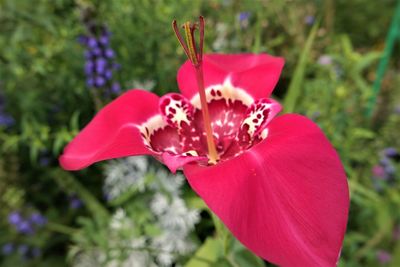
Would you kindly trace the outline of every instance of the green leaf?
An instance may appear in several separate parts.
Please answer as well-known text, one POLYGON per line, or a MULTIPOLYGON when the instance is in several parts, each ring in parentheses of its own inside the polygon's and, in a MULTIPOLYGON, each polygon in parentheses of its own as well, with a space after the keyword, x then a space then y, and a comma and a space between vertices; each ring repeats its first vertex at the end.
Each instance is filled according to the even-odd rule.
MULTIPOLYGON (((236 265, 231 263, 229 260, 225 259, 220 259, 214 264, 212 264, 212 267, 240 267, 236 265)), ((239 266, 241 267, 241 265, 239 266)))
POLYGON ((254 255, 254 254, 247 250, 243 250, 234 254, 235 262, 237 262, 239 266, 244 267, 264 267, 265 265, 263 261, 258 257, 254 255))
POLYGON ((304 47, 297 64, 294 73, 293 77, 289 86, 288 91, 285 97, 284 102, 284 110, 286 113, 290 113, 294 111, 298 99, 301 94, 301 91, 303 86, 303 82, 307 65, 307 61, 308 61, 312 46, 313 45, 318 28, 319 23, 316 23, 312 28, 309 34, 304 47))
POLYGON ((382 54, 383 53, 377 52, 371 52, 365 55, 359 60, 358 61, 355 66, 355 70, 360 73, 368 67, 374 63, 379 59, 381 58, 382 54))
POLYGON ((375 134, 374 132, 364 128, 353 128, 351 134, 352 132, 352 138, 359 139, 371 139, 375 138, 375 134))
POLYGON ((219 240, 212 238, 208 237, 210 238, 207 238, 203 245, 198 249, 193 257, 186 263, 185 267, 211 267, 218 266, 214 264, 216 264, 219 258, 221 258, 223 254, 223 248, 220 243, 219 240))
POLYGON ((230 257, 236 264, 237 265, 243 267, 264 267, 265 265, 263 260, 254 254, 241 244, 237 239, 233 238, 233 246, 231 252, 230 257))

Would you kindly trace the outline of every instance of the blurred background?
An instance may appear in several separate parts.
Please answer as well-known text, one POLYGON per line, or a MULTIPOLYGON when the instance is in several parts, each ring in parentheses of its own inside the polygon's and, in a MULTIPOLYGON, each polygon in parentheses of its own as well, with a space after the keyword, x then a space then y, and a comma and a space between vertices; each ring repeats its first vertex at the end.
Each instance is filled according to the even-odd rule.
POLYGON ((176 71, 186 59, 171 29, 171 21, 195 20, 201 13, 206 19, 206 52, 234 53, 243 52, 264 52, 286 58, 286 66, 273 96, 284 104, 285 112, 302 113, 318 123, 338 150, 348 175, 351 194, 350 217, 339 266, 400 266, 400 74, 400 1, 392 0, 262 0, 258 1, 220 0, 201 1, 133 0, 104 1, 76 0, 0 0, 0 266, 178 266, 197 267, 226 266, 272 266, 253 255, 222 229, 219 221, 208 212, 203 202, 192 192, 181 174, 174 176, 158 163, 146 157, 127 158, 101 163, 79 172, 64 172, 56 161, 63 148, 93 116, 101 107, 126 90, 135 87, 150 90, 160 95, 177 90, 176 71))

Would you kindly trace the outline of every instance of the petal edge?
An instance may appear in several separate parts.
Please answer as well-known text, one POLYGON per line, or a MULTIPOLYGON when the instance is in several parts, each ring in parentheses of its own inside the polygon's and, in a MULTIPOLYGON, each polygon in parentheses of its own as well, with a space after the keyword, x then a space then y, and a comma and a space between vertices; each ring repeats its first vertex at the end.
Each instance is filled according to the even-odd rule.
POLYGON ((144 122, 149 118, 158 114, 158 107, 159 97, 152 93, 142 90, 130 90, 119 97, 104 107, 80 133, 67 145, 59 159, 60 165, 67 170, 77 170, 82 169, 96 162, 113 158, 143 154, 153 154, 145 145, 137 126, 144 122))

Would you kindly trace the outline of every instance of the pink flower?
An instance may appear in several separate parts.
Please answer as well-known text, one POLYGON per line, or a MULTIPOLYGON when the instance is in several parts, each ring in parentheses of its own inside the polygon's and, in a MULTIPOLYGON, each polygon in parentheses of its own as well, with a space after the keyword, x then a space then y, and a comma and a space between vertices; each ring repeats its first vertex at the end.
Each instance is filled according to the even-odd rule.
POLYGON ((383 167, 379 165, 377 165, 373 167, 372 171, 374 176, 378 178, 383 178, 385 175, 385 171, 383 167))
POLYGON ((379 263, 384 264, 389 264, 387 263, 391 262, 392 258, 391 254, 388 252, 384 250, 378 250, 376 254, 376 256, 378 260, 379 263))
POLYGON ((347 224, 349 198, 346 176, 337 153, 317 125, 302 115, 290 114, 275 117, 282 108, 279 103, 269 98, 278 80, 284 64, 284 59, 262 54, 210 54, 203 57, 204 84, 212 130, 219 160, 215 165, 208 162, 206 134, 202 123, 202 114, 197 86, 196 72, 189 60, 180 68, 177 78, 181 94, 171 93, 161 97, 143 90, 130 90, 102 109, 96 116, 66 148, 59 160, 63 168, 69 170, 78 170, 102 160, 135 155, 152 155, 173 170, 182 169, 192 188, 240 241, 257 255, 280 266, 336 266, 347 224))

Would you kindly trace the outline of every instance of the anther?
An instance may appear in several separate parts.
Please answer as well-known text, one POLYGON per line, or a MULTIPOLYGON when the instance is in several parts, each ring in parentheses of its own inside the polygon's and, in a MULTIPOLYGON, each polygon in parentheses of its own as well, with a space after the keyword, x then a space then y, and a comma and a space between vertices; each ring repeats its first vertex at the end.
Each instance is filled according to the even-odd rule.
POLYGON ((185 53, 194 66, 197 67, 199 66, 202 60, 203 51, 204 33, 204 19, 201 15, 199 18, 199 23, 192 23, 188 21, 182 25, 185 33, 185 39, 181 34, 175 19, 172 23, 173 29, 177 37, 179 42, 184 50, 185 53), (198 48, 195 39, 195 31, 198 27, 199 31, 199 39, 198 48))
POLYGON ((187 21, 183 26, 185 33, 185 40, 182 36, 178 28, 176 20, 172 21, 172 26, 178 40, 195 69, 198 88, 199 93, 200 97, 203 120, 205 132, 206 132, 209 162, 212 164, 216 164, 219 159, 219 156, 217 152, 213 136, 211 124, 206 97, 204 85, 204 81, 202 63, 203 50, 204 34, 204 19, 201 15, 199 18, 198 30, 199 28, 199 44, 197 48, 194 31, 197 29, 197 24, 193 24, 187 21))

